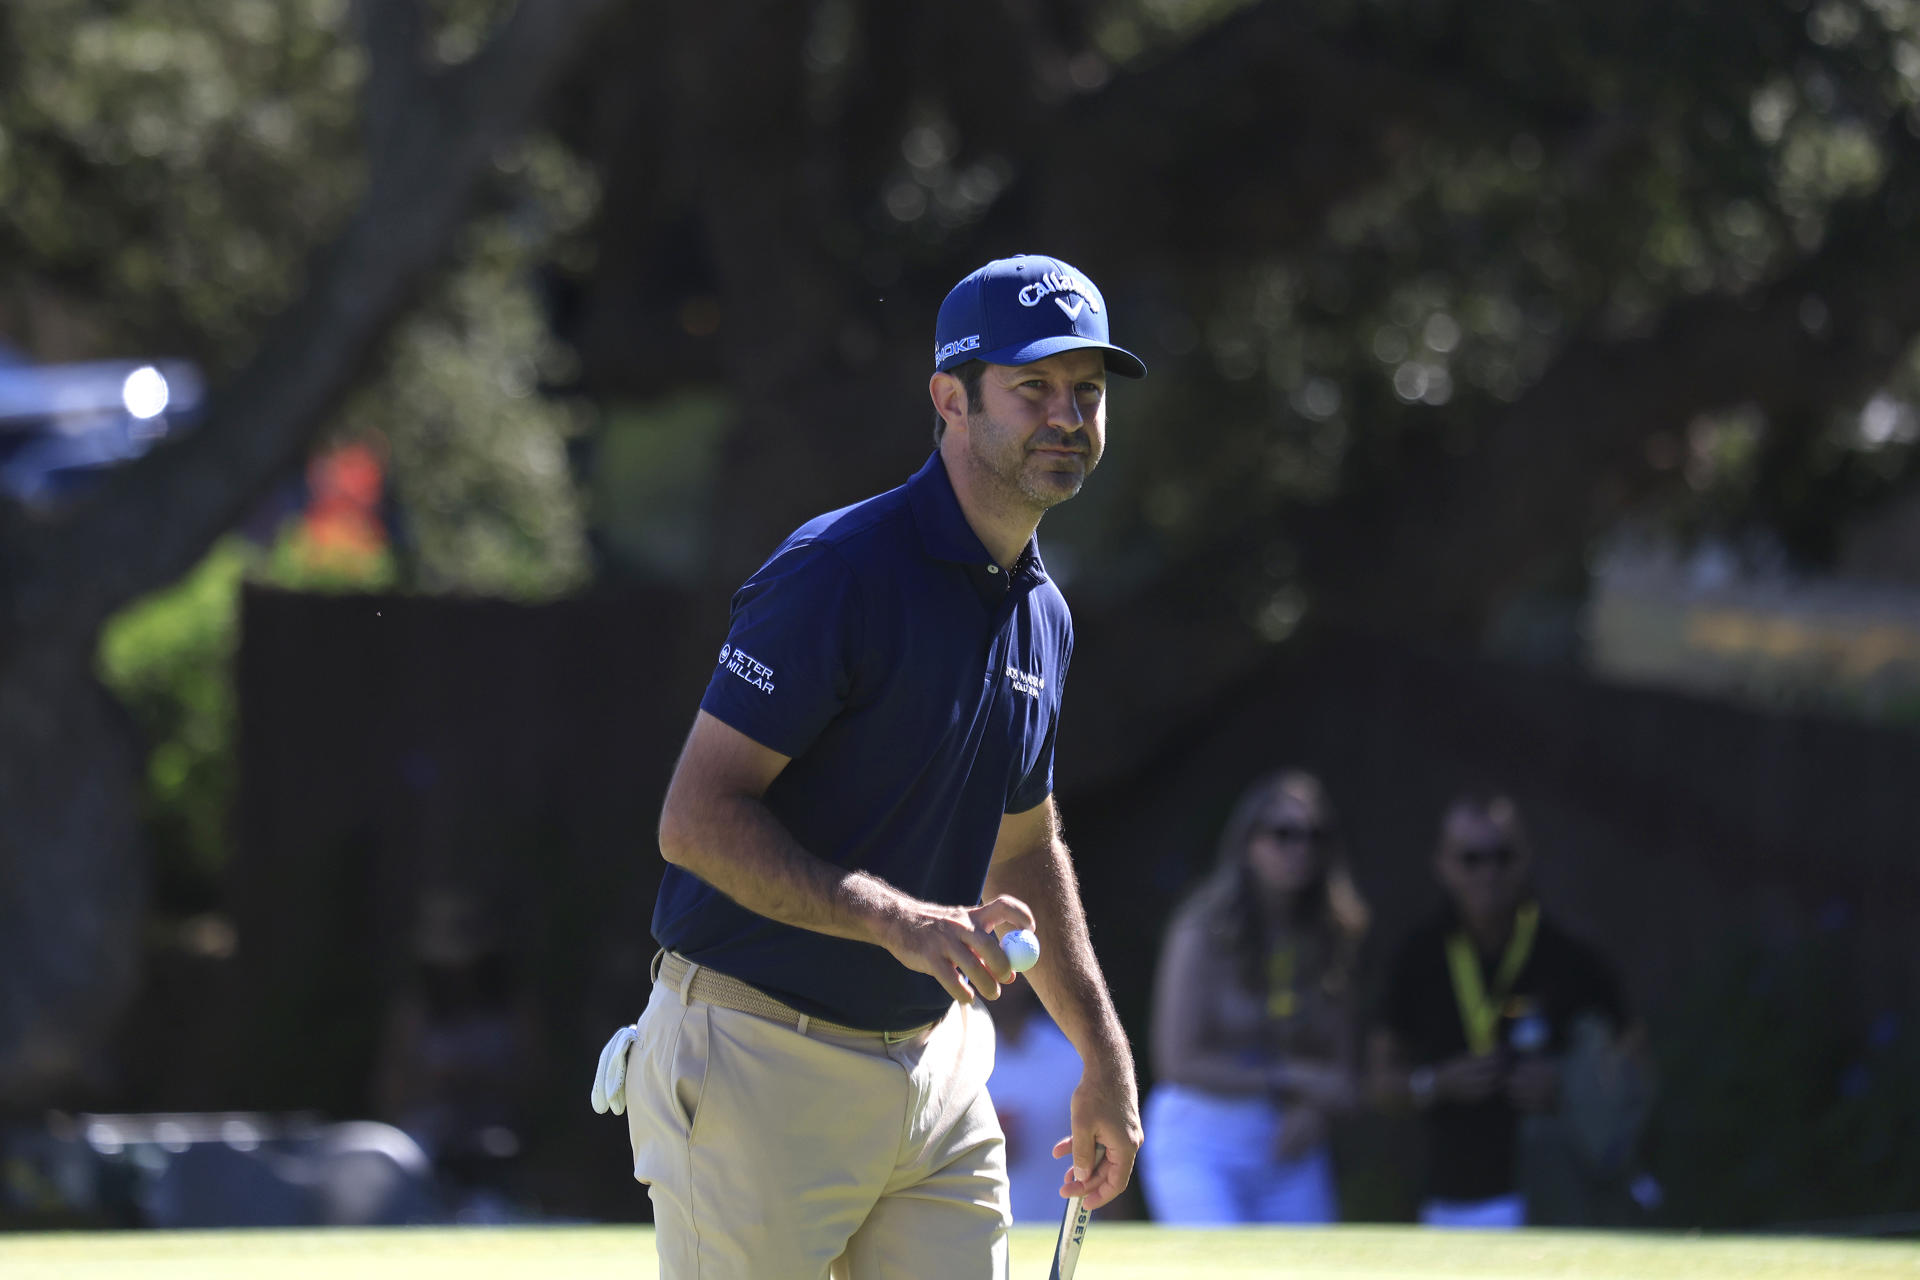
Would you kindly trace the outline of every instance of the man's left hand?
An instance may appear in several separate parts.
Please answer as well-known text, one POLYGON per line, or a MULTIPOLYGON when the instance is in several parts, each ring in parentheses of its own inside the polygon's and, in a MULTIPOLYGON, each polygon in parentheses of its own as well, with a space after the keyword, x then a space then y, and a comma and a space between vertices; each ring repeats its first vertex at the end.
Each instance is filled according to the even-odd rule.
POLYGON ((1075 1090, 1071 1101, 1072 1135, 1054 1144, 1054 1158, 1071 1153, 1073 1164, 1062 1183, 1062 1196, 1084 1196, 1087 1209, 1097 1209, 1117 1198, 1129 1182, 1143 1137, 1130 1063, 1123 1066, 1124 1079, 1114 1080, 1088 1070, 1075 1090), (1104 1158, 1095 1164, 1095 1146, 1105 1147, 1104 1158))

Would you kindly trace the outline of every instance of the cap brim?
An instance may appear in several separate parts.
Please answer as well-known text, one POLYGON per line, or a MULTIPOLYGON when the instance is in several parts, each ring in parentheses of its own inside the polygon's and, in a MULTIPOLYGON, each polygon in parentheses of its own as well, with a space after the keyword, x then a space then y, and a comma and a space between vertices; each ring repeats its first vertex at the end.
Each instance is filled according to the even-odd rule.
POLYGON ((1025 365, 1066 351, 1091 348, 1104 352, 1106 369, 1111 373, 1134 379, 1144 378, 1147 372, 1145 364, 1132 353, 1116 346, 1073 334, 1046 337, 1024 344, 988 352, 969 353, 970 358, 1001 365, 1025 365))

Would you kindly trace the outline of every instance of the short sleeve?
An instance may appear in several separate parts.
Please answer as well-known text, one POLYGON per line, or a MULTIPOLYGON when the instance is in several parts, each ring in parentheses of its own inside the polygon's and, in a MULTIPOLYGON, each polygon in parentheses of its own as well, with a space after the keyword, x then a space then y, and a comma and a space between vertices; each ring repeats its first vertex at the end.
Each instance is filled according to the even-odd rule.
POLYGON ((1054 746, 1058 719, 1049 727, 1036 764, 1013 791, 1006 804, 1005 813, 1010 814, 1024 813, 1044 802, 1053 790, 1054 746))
POLYGON ((1043 802, 1053 793, 1055 750, 1060 714, 1064 701, 1064 689, 1072 648, 1072 639, 1070 629, 1062 648, 1063 657, 1053 685, 1046 729, 1033 763, 1009 795, 1004 812, 1010 814, 1025 813, 1043 802))
POLYGON ((859 588, 850 567, 830 546, 808 543, 782 551, 751 577, 733 597, 729 634, 701 702, 701 708, 762 745, 791 758, 800 755, 845 706, 855 679, 856 639, 861 633, 859 588))

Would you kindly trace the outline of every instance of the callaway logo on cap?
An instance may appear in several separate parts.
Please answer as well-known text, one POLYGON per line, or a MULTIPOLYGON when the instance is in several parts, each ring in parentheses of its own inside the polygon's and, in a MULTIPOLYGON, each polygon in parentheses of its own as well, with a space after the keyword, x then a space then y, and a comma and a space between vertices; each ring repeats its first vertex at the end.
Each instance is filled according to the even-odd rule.
POLYGON ((1145 377, 1145 365, 1134 354, 1111 344, 1104 300, 1094 283, 1068 264, 1048 256, 1023 255, 990 262, 964 278, 947 296, 938 313, 935 344, 936 370, 945 371, 973 359, 1004 365, 1024 365, 1071 349, 1094 348, 1103 351, 1108 372, 1131 378, 1145 377))

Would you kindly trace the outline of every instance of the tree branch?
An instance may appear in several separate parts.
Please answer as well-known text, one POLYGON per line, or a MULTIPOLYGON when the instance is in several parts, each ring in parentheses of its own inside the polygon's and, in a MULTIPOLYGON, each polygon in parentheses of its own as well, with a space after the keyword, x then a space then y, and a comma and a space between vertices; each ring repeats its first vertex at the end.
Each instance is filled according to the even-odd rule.
POLYGON ((1300 512, 1293 523, 1312 578, 1338 624, 1422 629, 1428 634, 1475 640, 1501 600, 1549 567, 1575 558, 1631 496, 1656 482, 1643 450, 1655 433, 1680 433, 1702 413, 1750 403, 1776 418, 1855 402, 1885 376, 1920 329, 1920 247, 1877 199, 1838 210, 1823 250, 1755 297, 1708 296, 1677 303, 1647 335, 1618 341, 1591 335, 1571 342, 1540 380, 1499 417, 1472 455, 1401 467, 1392 486, 1312 512, 1300 512), (1807 320, 1810 299, 1827 316, 1826 327, 1810 333, 1807 320))
POLYGON ((363 100, 364 124, 370 179, 384 178, 396 172, 388 154, 397 133, 403 128, 413 108, 431 91, 423 56, 427 23, 419 0, 356 0, 355 13, 368 64, 363 100))
POLYGON ((1036 119, 1022 134, 1032 145, 1018 157, 1019 168, 1036 187, 1031 202, 1044 229, 1068 238, 1092 260, 1139 260, 1144 246, 1192 268, 1215 260, 1243 266, 1248 253, 1302 243, 1318 234, 1329 211, 1386 174, 1405 151, 1450 134, 1498 133, 1489 120, 1530 129, 1549 149, 1592 128, 1592 117, 1561 105, 1505 96, 1482 77, 1434 69, 1360 36, 1339 38, 1316 28, 1299 6, 1271 3, 1249 7, 1151 65, 1116 76, 1106 88, 1076 100, 1058 118, 1036 119), (1064 137, 1086 142, 1105 162, 1064 166, 1047 163, 1045 147, 1064 137))
POLYGON ((22 627, 91 627, 121 603, 178 577, 297 460, 379 344, 445 258, 498 149, 517 136, 609 0, 528 0, 518 6, 480 54, 456 71, 435 79, 402 71, 405 20, 372 22, 378 53, 374 94, 395 94, 362 206, 338 238, 313 256, 306 292, 276 320, 247 365, 214 395, 206 422, 189 437, 115 474, 97 498, 26 529, 16 541, 13 622, 22 627))

